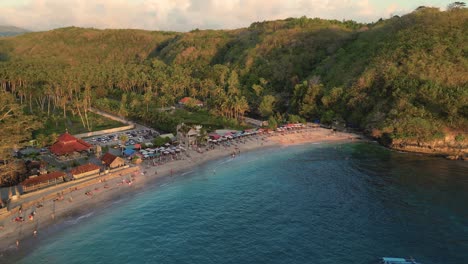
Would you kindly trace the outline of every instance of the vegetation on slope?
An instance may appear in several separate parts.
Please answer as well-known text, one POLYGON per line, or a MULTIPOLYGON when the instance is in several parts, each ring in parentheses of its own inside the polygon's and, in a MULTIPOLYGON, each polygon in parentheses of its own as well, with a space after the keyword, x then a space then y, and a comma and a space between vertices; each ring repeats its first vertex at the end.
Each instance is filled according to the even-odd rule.
POLYGON ((443 12, 430 8, 423 8, 401 18, 396 17, 376 24, 374 29, 360 34, 357 39, 323 62, 321 66, 316 68, 315 74, 321 76, 325 85, 325 94, 321 99, 322 111, 333 111, 334 115, 340 116, 360 127, 374 130, 375 135, 385 135, 390 138, 416 139, 422 142, 443 137, 444 130, 467 131, 468 125, 468 72, 467 47, 468 39, 467 10, 459 9, 443 12), (333 92, 343 94, 335 101, 333 92))
POLYGON ((136 119, 170 132, 181 118, 159 109, 173 105, 182 97, 189 96, 202 100, 206 106, 208 123, 217 124, 238 123, 244 115, 268 119, 275 123, 302 117, 308 120, 320 119, 322 123, 346 123, 350 126, 367 130, 385 141, 427 142, 454 133, 460 138, 467 138, 468 122, 467 51, 468 11, 460 6, 446 11, 423 7, 407 15, 367 24, 345 21, 299 18, 254 23, 249 27, 230 31, 196 30, 188 33, 156 32, 137 30, 104 30, 68 28, 22 35, 17 37, 0 39, 0 83, 3 90, 14 94, 27 113, 49 117, 73 115, 79 116, 85 128, 89 126, 87 108, 93 106, 136 119))

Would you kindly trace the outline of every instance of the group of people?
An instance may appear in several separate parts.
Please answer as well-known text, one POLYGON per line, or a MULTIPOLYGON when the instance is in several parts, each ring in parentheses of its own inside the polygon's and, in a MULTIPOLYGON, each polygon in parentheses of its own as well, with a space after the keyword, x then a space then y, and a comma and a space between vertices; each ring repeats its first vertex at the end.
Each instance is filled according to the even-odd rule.
MULTIPOLYGON (((24 218, 22 214, 23 212, 22 207, 20 207, 18 211, 18 215, 12 219, 12 222, 21 223, 25 222, 25 216, 24 218)), ((28 214, 28 218, 30 221, 34 221, 34 217, 36 216, 36 210, 32 210, 31 213, 28 214)), ((34 238, 37 237, 37 225, 36 227, 33 231, 33 236, 34 238)), ((20 242, 19 238, 18 240, 17 238, 16 243, 17 248, 19 248, 20 242)), ((3 229, 3 226, 2 227, 3 229)))

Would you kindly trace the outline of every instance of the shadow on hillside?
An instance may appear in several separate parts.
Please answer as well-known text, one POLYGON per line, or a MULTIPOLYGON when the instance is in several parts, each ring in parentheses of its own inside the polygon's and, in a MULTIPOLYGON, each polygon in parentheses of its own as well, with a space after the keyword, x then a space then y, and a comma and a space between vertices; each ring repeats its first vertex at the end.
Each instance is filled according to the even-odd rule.
POLYGON ((277 32, 269 33, 264 33, 259 30, 251 29, 242 32, 236 37, 218 50, 211 60, 211 64, 225 64, 245 61, 248 55, 255 57, 261 57, 266 60, 270 61, 281 55, 286 55, 298 57, 306 53, 310 54, 320 52, 324 55, 331 55, 349 40, 351 40, 354 34, 350 31, 330 27, 330 28, 321 29, 310 31, 299 31, 295 29, 289 30, 281 30, 277 32), (257 49, 254 54, 249 54, 253 49, 257 49))
POLYGON ((9 60, 10 59, 8 54, 3 52, 0 52, 0 62, 5 62, 9 60))
POLYGON ((220 64, 228 65, 232 64, 241 66, 247 77, 245 85, 250 88, 253 84, 258 84, 260 77, 268 80, 270 86, 274 88, 277 92, 287 91, 292 91, 294 85, 303 80, 312 74, 316 68, 328 58, 332 56, 341 48, 357 37, 356 31, 346 30, 333 27, 310 30, 306 29, 302 30, 296 28, 267 33, 254 29, 249 29, 239 34, 225 45, 218 49, 217 53, 212 57, 211 65, 220 64))
POLYGON ((157 58, 162 60, 167 63, 170 63, 170 61, 167 61, 167 57, 165 60, 164 55, 166 52, 167 48, 169 48, 171 43, 174 42, 178 41, 180 39, 180 35, 177 35, 172 38, 170 38, 162 42, 155 47, 149 54, 146 59, 150 61, 154 58, 157 58))

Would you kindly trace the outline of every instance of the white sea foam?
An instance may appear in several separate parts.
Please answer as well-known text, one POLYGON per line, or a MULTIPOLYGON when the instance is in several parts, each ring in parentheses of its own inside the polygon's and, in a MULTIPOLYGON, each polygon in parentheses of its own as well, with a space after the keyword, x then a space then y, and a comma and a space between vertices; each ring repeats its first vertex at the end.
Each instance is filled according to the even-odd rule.
POLYGON ((124 199, 121 199, 117 200, 111 203, 114 204, 118 204, 122 202, 123 200, 124 199))
POLYGON ((195 171, 191 170, 186 172, 185 172, 180 175, 186 175, 195 171))
POLYGON ((228 159, 223 161, 218 164, 218 165, 222 165, 232 161, 234 159, 230 158, 232 159, 228 159))
POLYGON ((77 218, 72 220, 66 221, 67 224, 71 224, 74 225, 81 221, 81 220, 89 217, 93 215, 94 213, 95 212, 90 212, 90 213, 80 216, 77 218))

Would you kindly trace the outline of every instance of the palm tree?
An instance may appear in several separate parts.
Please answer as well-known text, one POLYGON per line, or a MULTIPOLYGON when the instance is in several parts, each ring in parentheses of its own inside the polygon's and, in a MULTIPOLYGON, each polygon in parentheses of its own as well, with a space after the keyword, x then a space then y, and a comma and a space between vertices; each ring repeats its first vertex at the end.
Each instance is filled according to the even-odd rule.
POLYGON ((47 136, 43 134, 39 134, 38 136, 37 134, 36 140, 38 144, 41 148, 46 146, 48 142, 47 141, 47 136))
POLYGON ((247 112, 249 109, 249 105, 246 98, 243 96, 242 96, 239 101, 238 104, 238 109, 240 117, 243 118, 246 111, 247 112))
POLYGON ((125 134, 121 134, 119 137, 120 142, 121 140, 122 145, 124 145, 128 140, 128 136, 125 134))
POLYGON ((151 101, 153 96, 152 87, 148 87, 144 90, 146 90, 144 94, 144 96, 143 100, 146 106, 146 112, 150 111, 149 110, 149 104, 151 101))
POLYGON ((49 135, 49 141, 50 145, 54 144, 57 140, 58 139, 58 135, 57 133, 53 133, 49 135))
POLYGON ((199 135, 197 137, 197 144, 205 143, 206 142, 208 138, 208 134, 205 128, 203 127, 202 127, 199 132, 199 135))
POLYGON ((177 131, 178 135, 180 133, 181 142, 182 141, 184 141, 185 146, 188 147, 189 145, 188 139, 187 135, 189 131, 190 131, 192 127, 187 125, 184 123, 183 123, 179 125, 177 131))
POLYGON ((122 146, 121 149, 123 155, 123 149, 125 148, 125 144, 128 140, 129 139, 127 135, 125 134, 121 134, 120 136, 119 134, 119 139, 121 143, 122 146))

